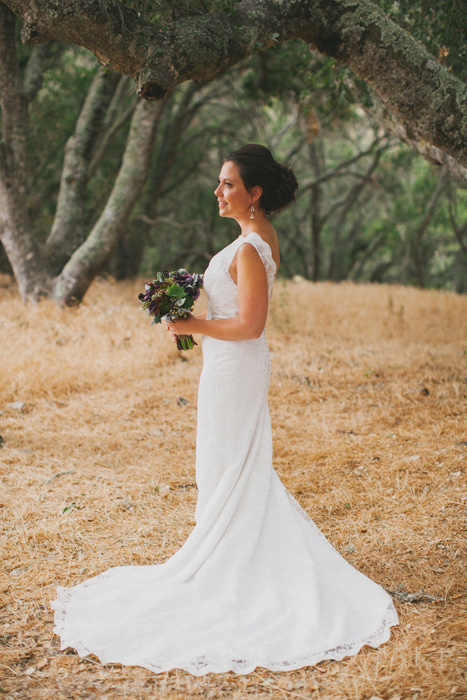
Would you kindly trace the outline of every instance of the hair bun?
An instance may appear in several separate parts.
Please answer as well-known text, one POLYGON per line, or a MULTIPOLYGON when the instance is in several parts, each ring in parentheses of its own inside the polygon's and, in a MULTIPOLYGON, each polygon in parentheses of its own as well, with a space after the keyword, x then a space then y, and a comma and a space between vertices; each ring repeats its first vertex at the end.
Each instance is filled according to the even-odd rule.
POLYGON ((278 211, 295 200, 295 193, 298 187, 298 183, 292 169, 289 165, 281 164, 276 161, 268 148, 258 144, 248 144, 228 156, 225 161, 230 161, 235 163, 248 192, 255 186, 260 186, 262 190, 260 204, 267 214, 273 211, 278 211))
POLYGON ((298 182, 292 169, 289 165, 283 164, 278 164, 279 168, 277 189, 275 193, 275 201, 270 203, 272 204, 270 211, 276 211, 286 206, 295 200, 295 193, 298 187, 298 182))

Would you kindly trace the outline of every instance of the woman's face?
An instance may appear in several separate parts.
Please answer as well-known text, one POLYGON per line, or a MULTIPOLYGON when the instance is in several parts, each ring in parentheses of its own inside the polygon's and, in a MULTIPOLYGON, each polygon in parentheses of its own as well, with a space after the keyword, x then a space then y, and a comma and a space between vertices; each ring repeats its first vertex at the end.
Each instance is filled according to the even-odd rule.
POLYGON ((218 180, 218 186, 214 192, 218 200, 220 216, 232 218, 239 220, 247 218, 250 213, 250 207, 252 199, 251 195, 247 190, 239 173, 236 164, 230 161, 226 161, 222 168, 218 180))

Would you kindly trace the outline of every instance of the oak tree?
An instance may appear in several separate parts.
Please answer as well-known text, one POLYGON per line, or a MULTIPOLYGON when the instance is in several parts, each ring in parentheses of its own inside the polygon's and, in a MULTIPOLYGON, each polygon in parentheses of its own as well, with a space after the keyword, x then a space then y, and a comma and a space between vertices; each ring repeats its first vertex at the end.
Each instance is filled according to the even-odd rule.
MULTIPOLYGON (((159 101, 184 81, 209 82, 243 59, 276 43, 294 38, 302 40, 314 50, 334 58, 370 86, 379 97, 401 138, 426 151, 427 156, 467 182, 467 85, 401 26, 390 19, 380 6, 368 0, 296 0, 288 2, 273 0, 220 0, 191 2, 160 0, 138 2, 115 0, 3 0, 0 4, 0 85, 2 116, 2 145, 0 151, 0 235, 19 283, 23 298, 35 298, 47 289, 48 281, 41 250, 31 234, 23 205, 27 163, 26 153, 27 89, 18 72, 12 38, 16 16, 22 19, 22 40, 27 44, 37 46, 52 40, 66 41, 91 50, 108 70, 134 78, 140 101, 134 113, 131 137, 120 175, 100 221, 64 264, 57 252, 53 294, 62 304, 80 299, 117 242, 121 231, 112 218, 119 206, 121 187, 134 183, 133 201, 148 163, 133 160, 152 143, 159 101)), ((54 231, 52 241, 64 241, 63 229, 54 231)))

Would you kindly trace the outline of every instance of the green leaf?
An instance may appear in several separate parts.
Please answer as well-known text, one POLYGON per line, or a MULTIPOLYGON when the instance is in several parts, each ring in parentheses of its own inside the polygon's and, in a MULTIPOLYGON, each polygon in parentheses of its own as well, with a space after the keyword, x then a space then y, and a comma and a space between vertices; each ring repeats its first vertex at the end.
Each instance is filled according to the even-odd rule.
POLYGON ((183 287, 176 283, 174 283, 168 288, 167 293, 170 296, 175 299, 180 299, 185 297, 185 291, 183 287))
POLYGON ((64 507, 62 511, 62 514, 64 514, 68 512, 73 509, 81 510, 85 507, 79 505, 75 502, 74 501, 69 504, 69 505, 64 507))

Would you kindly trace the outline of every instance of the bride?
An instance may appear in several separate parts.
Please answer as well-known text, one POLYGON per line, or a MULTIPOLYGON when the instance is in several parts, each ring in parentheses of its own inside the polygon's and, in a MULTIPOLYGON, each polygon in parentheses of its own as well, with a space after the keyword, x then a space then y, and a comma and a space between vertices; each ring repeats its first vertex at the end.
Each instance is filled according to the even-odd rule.
POLYGON ((202 333, 203 368, 199 384, 196 468, 198 491, 195 527, 182 548, 165 563, 146 566, 115 567, 72 588, 59 587, 55 602, 55 631, 61 638, 61 648, 74 647, 80 655, 95 654, 102 661, 143 666, 157 673, 179 667, 195 675, 226 672, 249 673, 259 666, 275 671, 285 671, 357 653, 366 644, 376 647, 389 639, 391 626, 399 622, 390 597, 381 587, 356 570, 339 555, 280 481, 272 466, 272 441, 267 399, 270 370, 269 354, 264 330, 270 298, 279 261, 278 237, 267 215, 292 202, 298 184, 291 169, 276 162, 268 148, 250 143, 232 154, 224 161, 215 192, 221 216, 235 219, 242 230, 238 238, 212 258, 204 278, 209 303, 207 313, 167 324, 172 335, 202 333))

